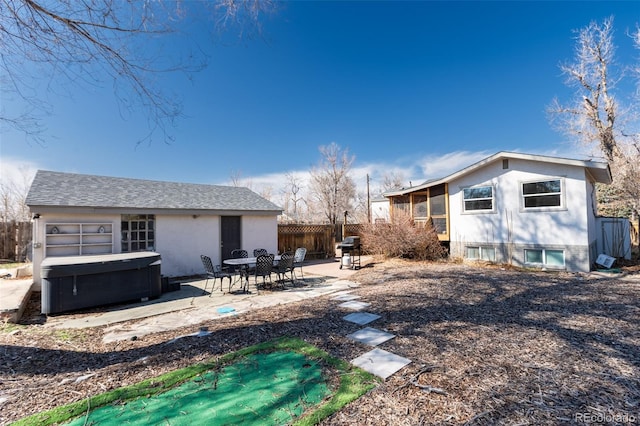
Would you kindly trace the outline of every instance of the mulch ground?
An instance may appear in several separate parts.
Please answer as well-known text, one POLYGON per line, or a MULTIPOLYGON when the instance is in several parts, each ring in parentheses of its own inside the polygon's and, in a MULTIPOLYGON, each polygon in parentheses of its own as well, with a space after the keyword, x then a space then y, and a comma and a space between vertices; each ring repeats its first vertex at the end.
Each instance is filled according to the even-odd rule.
MULTIPOLYGON (((380 348, 413 360, 410 364, 365 395, 322 423, 328 425, 444 425, 547 424, 597 422, 628 424, 640 421, 640 275, 636 272, 624 276, 534 272, 464 265, 389 261, 361 269, 351 279, 362 285, 353 292, 372 305, 366 310, 383 316, 369 325, 398 335, 380 348)), ((45 325, 34 306, 21 327, 6 325, 0 329, 0 424, 5 424, 30 414, 81 399, 277 337, 286 335, 300 338, 344 360, 353 359, 371 349, 344 337, 362 327, 342 320, 345 314, 329 296, 202 323, 213 333, 205 337, 186 337, 167 344, 171 339, 198 331, 192 327, 145 336, 134 341, 102 343, 103 327, 81 330, 53 330, 45 325)))

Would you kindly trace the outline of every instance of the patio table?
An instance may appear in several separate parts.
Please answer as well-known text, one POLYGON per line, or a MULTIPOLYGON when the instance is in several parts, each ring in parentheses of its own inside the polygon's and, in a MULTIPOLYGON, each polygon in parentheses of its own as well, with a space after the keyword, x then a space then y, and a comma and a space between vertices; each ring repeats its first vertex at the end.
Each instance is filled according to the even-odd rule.
MULTIPOLYGON (((256 262, 258 257, 248 257, 246 258, 232 258, 223 260, 223 265, 234 266, 239 266, 247 270, 252 267, 255 267, 256 262)), ((275 254, 273 264, 277 265, 282 256, 275 254)), ((249 275, 247 272, 246 279, 245 292, 248 291, 249 275)), ((241 279, 242 274, 241 272, 240 279, 241 279)))
MULTIPOLYGON (((255 266, 257 258, 255 257, 249 257, 245 258, 234 258, 223 260, 223 264, 230 266, 255 266)), ((274 257, 274 265, 277 265, 277 262, 282 258, 279 254, 274 257)))

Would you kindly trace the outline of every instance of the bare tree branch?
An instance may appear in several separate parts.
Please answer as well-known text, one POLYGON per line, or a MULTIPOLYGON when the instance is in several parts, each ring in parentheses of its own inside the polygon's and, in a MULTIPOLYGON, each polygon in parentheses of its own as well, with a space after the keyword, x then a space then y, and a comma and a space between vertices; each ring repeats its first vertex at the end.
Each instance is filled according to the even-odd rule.
POLYGON ((301 179, 297 176, 291 173, 285 173, 286 183, 283 191, 284 199, 284 206, 285 214, 294 222, 299 223, 302 216, 301 205, 306 205, 306 201, 301 194, 303 187, 301 179))
POLYGON ((387 173, 383 174, 383 179, 381 192, 386 192, 392 190, 401 188, 403 186, 404 176, 400 173, 392 172, 387 173))
MULTIPOLYGON (((625 76, 621 70, 616 77, 612 71, 615 65, 613 35, 613 16, 604 20, 602 24, 593 22, 577 32, 574 63, 564 64, 560 67, 566 77, 566 85, 576 88, 576 98, 565 106, 555 98, 548 109, 553 123, 557 125, 558 129, 583 145, 595 144, 611 166, 613 178, 611 188, 598 188, 598 195, 601 206, 608 215, 637 215, 640 208, 640 147, 638 131, 638 117, 633 115, 633 108, 623 111, 613 93, 617 82, 625 76)), ((635 47, 640 48, 640 28, 633 37, 635 47)), ((640 72, 636 71, 636 77, 640 83, 640 72)), ((636 103, 639 96, 636 91, 636 103)))
POLYGON ((592 21, 588 26, 578 31, 576 39, 576 50, 574 63, 560 65, 561 70, 566 77, 566 85, 576 88, 577 100, 568 106, 561 105, 556 99, 548 110, 554 120, 559 120, 558 129, 585 145, 596 143, 609 162, 619 155, 619 148, 616 139, 616 130, 615 124, 618 116, 618 105, 610 90, 614 87, 617 80, 610 75, 610 67, 613 63, 615 48, 613 44, 613 16, 606 19, 601 25, 592 21))
POLYGON ((320 147, 319 149, 322 155, 319 165, 311 170, 311 192, 318 202, 326 219, 332 224, 338 223, 338 219, 342 216, 344 211, 352 210, 352 203, 355 197, 356 193, 355 183, 349 175, 355 157, 349 155, 348 149, 342 150, 334 141, 329 145, 320 147))
MULTIPOLYGON (((199 16, 197 6, 211 7, 211 13, 219 16, 218 22, 244 25, 248 28, 259 28, 260 17, 274 8, 275 4, 269 0, 236 1, 230 0, 191 2, 185 10, 181 1, 144 0, 138 1, 108 0, 64 0, 53 2, 30 0, 0 0, 0 63, 2 92, 14 94, 42 113, 50 113, 39 88, 34 83, 46 76, 58 88, 62 82, 74 84, 83 83, 100 85, 106 80, 113 80, 114 93, 121 107, 126 110, 146 113, 149 133, 140 140, 149 140, 159 130, 165 141, 172 140, 169 128, 181 114, 180 100, 165 93, 151 77, 156 74, 177 71, 189 73, 201 70, 206 65, 203 57, 197 53, 187 52, 187 59, 171 58, 151 47, 158 38, 177 35, 177 25, 190 11, 199 16)), ((39 118, 25 119, 27 113, 11 117, 0 111, 0 122, 32 136, 38 132, 29 130, 34 124, 39 125, 39 118)))

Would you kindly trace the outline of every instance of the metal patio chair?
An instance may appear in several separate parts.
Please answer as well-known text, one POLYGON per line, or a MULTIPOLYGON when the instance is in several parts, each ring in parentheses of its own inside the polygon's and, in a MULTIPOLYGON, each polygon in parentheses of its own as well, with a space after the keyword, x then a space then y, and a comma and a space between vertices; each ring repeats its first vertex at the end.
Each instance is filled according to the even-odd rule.
POLYGON ((220 265, 213 265, 210 257, 205 255, 201 255, 201 260, 205 269, 207 277, 203 290, 203 294, 205 294, 209 279, 213 279, 213 283, 210 295, 209 296, 210 298, 215 288, 215 283, 216 279, 220 278, 220 291, 223 292, 223 282, 224 278, 229 278, 229 291, 231 291, 232 282, 232 278, 230 273, 223 270, 220 265))
POLYGON ((272 285, 271 276, 273 268, 274 258, 274 254, 260 254, 256 259, 256 264, 254 270, 254 279, 257 291, 259 291, 258 280, 257 282, 258 277, 262 277, 262 284, 265 288, 267 283, 266 284, 267 277, 270 285, 272 285))
POLYGON ((303 263, 305 259, 306 255, 307 249, 303 247, 300 247, 296 249, 294 256, 293 267, 293 271, 294 279, 296 279, 295 270, 297 268, 299 268, 302 279, 304 279, 304 275, 302 269, 303 263))
POLYGON ((279 262, 275 271, 278 277, 278 282, 284 287, 287 280, 291 282, 292 285, 294 285, 293 267, 294 257, 292 254, 287 252, 281 255, 279 262))
POLYGON ((232 249, 231 256, 233 258, 248 258, 248 253, 246 250, 240 249, 234 249, 233 251, 232 249))
POLYGON ((257 258, 258 256, 263 255, 268 255, 268 251, 267 250, 262 248, 258 248, 253 250, 253 256, 257 258))
MULTIPOLYGON (((248 285, 249 275, 249 265, 243 265, 239 266, 233 267, 233 271, 239 275, 242 280, 242 278, 246 279, 247 283, 245 287, 248 285)), ((231 251, 231 257, 235 259, 242 258, 248 258, 248 251, 243 249, 235 249, 231 251)))

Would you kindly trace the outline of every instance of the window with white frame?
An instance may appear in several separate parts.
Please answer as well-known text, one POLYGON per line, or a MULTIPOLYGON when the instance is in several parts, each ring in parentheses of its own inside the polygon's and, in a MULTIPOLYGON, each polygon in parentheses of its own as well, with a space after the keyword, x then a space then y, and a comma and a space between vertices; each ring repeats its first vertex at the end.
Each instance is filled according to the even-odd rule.
POLYGON ((558 207, 562 207, 562 183, 561 179, 555 179, 544 181, 522 183, 522 188, 523 204, 524 208, 558 207))
POLYGON ((561 267, 565 266, 565 257, 564 250, 538 249, 525 249, 525 263, 530 264, 542 265, 554 267, 561 267))
POLYGON ((464 212, 474 211, 482 211, 493 210, 494 206, 494 192, 492 186, 479 186, 477 187, 464 188, 463 192, 464 212))
POLYGON ((121 220, 121 252, 134 252, 151 250, 155 250, 155 215, 122 215, 121 220))
POLYGON ((496 258, 496 250, 494 247, 476 246, 466 246, 466 258, 474 260, 482 260, 495 262, 496 258))

